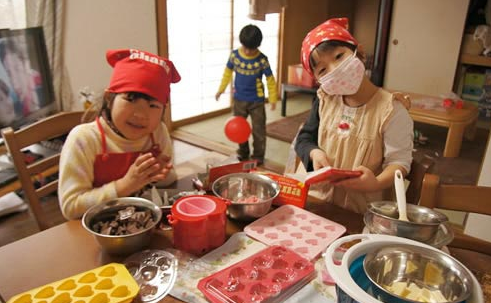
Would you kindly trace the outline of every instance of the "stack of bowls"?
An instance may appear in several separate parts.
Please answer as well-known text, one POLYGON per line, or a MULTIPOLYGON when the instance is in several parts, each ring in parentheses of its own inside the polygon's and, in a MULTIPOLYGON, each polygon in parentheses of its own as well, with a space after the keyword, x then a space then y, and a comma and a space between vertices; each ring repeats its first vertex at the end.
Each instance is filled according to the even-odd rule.
MULTIPOLYGON (((410 221, 399 220, 399 214, 397 204, 393 202, 385 201, 373 202, 368 205, 368 209, 364 216, 364 222, 370 233, 376 234, 380 234, 397 236, 414 240, 431 245, 435 242, 435 237, 444 224, 448 221, 448 217, 437 211, 426 207, 410 204, 407 205, 407 216, 410 221)), ((445 239, 449 242, 453 239, 445 239)))
POLYGON ((230 218, 243 221, 250 221, 261 217, 268 213, 271 208, 273 200, 277 197, 280 192, 280 188, 277 183, 267 176, 254 173, 233 173, 221 177, 214 181, 212 185, 212 192, 218 197, 230 201, 231 203, 228 208, 228 214, 230 218), (246 199, 257 200, 254 202, 243 202, 248 200, 246 199))
POLYGON ((466 268, 459 262, 443 252, 413 245, 398 244, 381 247, 367 254, 363 263, 364 270, 368 278, 375 287, 372 288, 375 296, 386 302, 404 303, 411 302, 463 302, 470 296, 472 285, 472 278, 466 268))
POLYGON ((453 257, 438 249, 420 242, 399 237, 374 234, 354 234, 337 239, 325 250, 324 259, 327 270, 336 284, 336 290, 338 302, 349 303, 417 303, 421 302, 468 303, 484 303, 483 292, 475 276, 461 263, 453 257), (426 295, 430 292, 439 292, 445 298, 434 301, 420 298, 417 287, 426 295), (344 251, 339 258, 339 251, 344 245, 358 241, 344 251))

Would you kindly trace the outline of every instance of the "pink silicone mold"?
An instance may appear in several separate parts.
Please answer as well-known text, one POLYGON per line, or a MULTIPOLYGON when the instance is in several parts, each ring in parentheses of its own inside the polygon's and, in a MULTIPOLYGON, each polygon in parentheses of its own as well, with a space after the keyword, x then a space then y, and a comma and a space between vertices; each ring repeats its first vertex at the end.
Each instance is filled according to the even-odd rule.
POLYGON ((345 233, 346 228, 339 224, 300 208, 292 205, 283 205, 265 216, 255 221, 244 228, 247 235, 258 240, 268 245, 280 245, 291 249, 300 254, 309 260, 313 259, 326 249, 328 245, 345 233))
POLYGON ((267 300, 267 302, 282 302, 288 297, 305 285, 315 276, 314 265, 309 261, 293 251, 281 246, 276 245, 268 247, 245 259, 200 280, 198 284, 198 288, 206 297, 210 302, 217 303, 225 302, 230 303, 262 302, 267 300))

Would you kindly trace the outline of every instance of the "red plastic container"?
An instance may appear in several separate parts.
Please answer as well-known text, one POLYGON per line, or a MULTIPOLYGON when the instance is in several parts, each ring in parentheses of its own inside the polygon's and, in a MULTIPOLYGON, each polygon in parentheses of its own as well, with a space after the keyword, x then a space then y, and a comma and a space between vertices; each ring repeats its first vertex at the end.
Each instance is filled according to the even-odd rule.
POLYGON ((278 302, 282 302, 309 282, 316 274, 313 264, 293 251, 278 245, 268 247, 261 251, 241 261, 200 280, 198 284, 198 288, 206 297, 210 302, 217 303, 227 303, 266 302, 271 303, 278 302))
POLYGON ((229 203, 222 199, 213 196, 203 195, 192 195, 183 197, 176 201, 171 208, 171 213, 167 217, 169 222, 173 229, 173 243, 175 248, 185 251, 198 256, 220 246, 225 242, 226 236, 226 210, 229 203))

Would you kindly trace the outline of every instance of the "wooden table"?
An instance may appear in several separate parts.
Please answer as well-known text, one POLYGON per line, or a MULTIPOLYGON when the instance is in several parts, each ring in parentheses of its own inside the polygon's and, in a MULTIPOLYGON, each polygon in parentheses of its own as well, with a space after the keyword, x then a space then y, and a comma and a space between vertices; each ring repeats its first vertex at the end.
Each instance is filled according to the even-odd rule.
MULTIPOLYGON (((3 298, 8 300, 15 295, 95 268, 113 262, 122 262, 124 257, 111 256, 102 252, 95 238, 83 228, 80 221, 76 220, 67 222, 0 248, 0 293, 3 298)), ((363 216, 346 210, 332 204, 309 202, 306 206, 307 210, 329 219, 345 226, 347 235, 361 233, 364 227, 363 216)), ((479 275, 491 274, 491 256, 468 251, 449 248, 450 252, 473 272, 479 275)), ((149 248, 163 249, 172 247, 172 231, 159 231, 155 232, 149 248)), ((227 235, 229 236, 243 229, 246 224, 238 221, 228 220, 227 227, 227 235)), ((160 302, 182 302, 171 296, 167 296, 160 302)))
MULTIPOLYGON (((415 107, 410 108, 409 113, 414 121, 448 128, 446 142, 443 154, 444 157, 458 157, 466 129, 468 130, 468 138, 473 140, 478 114, 478 110, 476 106, 466 103, 462 109, 452 108, 448 110, 441 110, 423 109, 415 107)), ((412 99, 417 98, 419 96, 411 94, 412 99)))
MULTIPOLYGON (((0 248, 0 293, 6 301, 16 294, 78 274, 112 262, 123 262, 124 257, 111 256, 102 252, 95 238, 82 227, 79 220, 67 222, 0 248)), ((345 226, 349 234, 362 232, 363 226, 362 215, 352 213, 333 205, 308 204, 309 209, 345 226)), ((159 231, 154 233, 150 248, 163 249, 171 247, 172 231, 159 231)), ((227 236, 242 230, 246 223, 229 220, 227 226, 227 236)), ((160 302, 181 302, 170 295, 160 302)))
MULTIPOLYGON (((7 300, 16 294, 78 274, 112 262, 122 262, 124 257, 111 256, 102 252, 94 237, 83 229, 79 220, 67 222, 0 248, 0 294, 7 300)), ((343 225, 347 228, 347 234, 361 233, 364 226, 362 215, 351 212, 331 204, 308 202, 306 209, 343 225)), ((450 249, 452 254, 474 272, 491 274, 491 257, 489 256, 463 250, 456 250, 450 249)), ((150 247, 156 249, 163 249, 171 247, 172 231, 155 231, 150 247)), ((229 220, 227 226, 227 235, 229 236, 244 229, 245 223, 229 220)), ((160 302, 182 302, 171 296, 167 296, 160 302)))

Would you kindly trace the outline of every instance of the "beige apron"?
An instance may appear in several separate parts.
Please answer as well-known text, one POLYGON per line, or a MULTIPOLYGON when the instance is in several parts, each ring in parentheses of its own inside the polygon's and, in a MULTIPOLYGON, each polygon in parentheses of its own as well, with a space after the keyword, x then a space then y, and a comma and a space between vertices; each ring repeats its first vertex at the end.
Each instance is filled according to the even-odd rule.
MULTIPOLYGON (((371 100, 361 107, 349 107, 344 104, 341 96, 326 95, 320 88, 318 92, 319 100, 319 113, 320 119, 319 123, 318 144, 320 148, 324 150, 332 167, 343 169, 354 169, 360 165, 370 168, 376 176, 382 171, 384 148, 382 129, 393 111, 393 95, 381 88, 375 93, 371 100)), ((368 202, 382 200, 383 192, 376 192, 364 193, 347 190, 324 183, 320 183, 310 187, 309 196, 328 201, 347 209, 360 213, 366 212, 368 202)))

